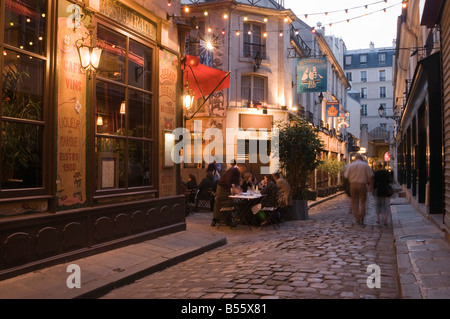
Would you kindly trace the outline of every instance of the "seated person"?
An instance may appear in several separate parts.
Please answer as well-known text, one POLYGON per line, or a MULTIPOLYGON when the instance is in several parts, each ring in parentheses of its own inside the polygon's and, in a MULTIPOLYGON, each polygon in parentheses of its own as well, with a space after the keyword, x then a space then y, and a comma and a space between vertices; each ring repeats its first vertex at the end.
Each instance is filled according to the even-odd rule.
POLYGON ((278 202, 281 207, 291 206, 292 202, 292 198, 290 192, 290 186, 286 180, 277 172, 277 173, 272 174, 273 177, 279 189, 278 202))
POLYGON ((202 180, 198 186, 198 190, 195 203, 195 209, 197 209, 199 200, 210 200, 211 210, 213 209, 214 205, 214 195, 210 193, 216 191, 216 184, 214 181, 214 176, 213 174, 210 170, 208 173, 207 171, 207 176, 202 180))
MULTIPOLYGON (((261 191, 261 195, 265 195, 260 204, 260 209, 267 207, 278 207, 278 195, 279 189, 271 175, 264 176, 265 183, 265 187, 261 191)), ((257 219, 257 223, 263 225, 267 222, 267 217, 264 211, 260 210, 256 215, 257 219)))
MULTIPOLYGON (((186 184, 187 190, 195 190, 197 187, 196 179, 194 175, 193 174, 189 174, 188 181, 186 184)), ((191 193, 189 197, 189 202, 191 202, 193 203, 195 199, 195 192, 193 193, 191 193)))
POLYGON ((246 192, 251 190, 253 185, 253 177, 251 173, 248 172, 244 174, 243 178, 243 182, 241 186, 243 192, 246 192))

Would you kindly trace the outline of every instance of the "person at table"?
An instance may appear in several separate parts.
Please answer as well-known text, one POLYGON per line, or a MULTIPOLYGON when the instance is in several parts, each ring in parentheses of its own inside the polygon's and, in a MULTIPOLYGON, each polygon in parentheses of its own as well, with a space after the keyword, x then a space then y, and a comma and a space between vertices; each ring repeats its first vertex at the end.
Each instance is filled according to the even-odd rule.
POLYGON ((195 206, 195 210, 196 210, 198 206, 199 200, 210 200, 210 207, 213 208, 214 206, 214 196, 210 194, 212 193, 210 192, 215 192, 217 187, 216 183, 214 182, 214 178, 213 173, 209 170, 206 177, 202 179, 202 180, 198 186, 198 190, 196 198, 195 206))
MULTIPOLYGON (((186 184, 187 189, 190 190, 195 190, 197 187, 196 177, 192 174, 189 174, 188 178, 188 182, 186 184)), ((195 199, 195 193, 192 193, 189 198, 189 201, 193 203, 195 199)))
MULTIPOLYGON (((261 209, 265 207, 278 207, 278 195, 279 189, 277 185, 274 180, 272 175, 265 175, 264 178, 265 183, 265 187, 261 191, 261 195, 265 195, 261 202, 261 209)), ((264 211, 260 210, 257 214, 257 221, 261 226, 267 224, 267 217, 264 211)))
POLYGON ((290 206, 291 204, 291 199, 290 188, 289 183, 280 175, 281 174, 277 172, 273 174, 272 175, 279 189, 279 193, 278 200, 279 205, 283 207, 290 206))
POLYGON ((254 184, 253 183, 253 176, 251 173, 247 172, 246 172, 243 177, 242 190, 244 193, 251 190, 254 184))
POLYGON ((220 210, 223 207, 228 206, 229 202, 229 197, 233 192, 238 194, 242 192, 242 190, 240 186, 243 180, 242 176, 243 176, 246 171, 246 165, 240 163, 227 169, 219 180, 217 186, 215 197, 215 201, 214 205, 213 216, 211 226, 215 226, 216 224, 222 217, 220 210))

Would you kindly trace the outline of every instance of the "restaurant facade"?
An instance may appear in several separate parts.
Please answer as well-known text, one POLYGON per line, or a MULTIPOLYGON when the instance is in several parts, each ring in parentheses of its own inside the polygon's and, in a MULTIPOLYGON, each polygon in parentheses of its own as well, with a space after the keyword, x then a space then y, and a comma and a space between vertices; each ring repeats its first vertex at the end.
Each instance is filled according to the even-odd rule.
POLYGON ((166 133, 183 124, 178 106, 180 91, 180 33, 183 27, 168 17, 179 13, 180 2, 154 1, 122 1, 114 0, 78 1, 60 0, 54 1, 36 0, 32 1, 0 0, 0 45, 2 54, 0 58, 2 100, 0 114, 2 133, 0 143, 1 182, 0 191, 0 278, 10 276, 49 264, 95 253, 144 239, 152 238, 186 229, 184 205, 184 196, 179 196, 179 167, 163 162, 166 133), (82 46, 102 49, 98 68, 82 70, 79 52, 82 46))

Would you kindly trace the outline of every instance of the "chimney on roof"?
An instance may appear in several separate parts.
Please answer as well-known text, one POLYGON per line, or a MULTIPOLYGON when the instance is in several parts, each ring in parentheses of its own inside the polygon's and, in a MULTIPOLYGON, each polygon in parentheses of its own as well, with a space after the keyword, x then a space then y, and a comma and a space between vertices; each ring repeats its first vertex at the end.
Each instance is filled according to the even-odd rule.
POLYGON ((373 51, 374 49, 374 42, 370 42, 370 50, 373 51))

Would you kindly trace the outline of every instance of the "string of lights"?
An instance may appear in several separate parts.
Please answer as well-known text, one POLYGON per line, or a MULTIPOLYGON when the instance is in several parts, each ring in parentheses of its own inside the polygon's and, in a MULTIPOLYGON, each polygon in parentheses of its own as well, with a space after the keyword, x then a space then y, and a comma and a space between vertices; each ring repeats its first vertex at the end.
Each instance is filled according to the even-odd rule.
POLYGON ((377 10, 365 13, 358 16, 354 16, 354 17, 338 21, 334 22, 330 22, 329 25, 331 27, 333 25, 346 22, 348 23, 353 20, 368 16, 382 11, 385 12, 389 9, 390 9, 399 5, 403 3, 402 1, 401 3, 397 3, 393 5, 377 10))
POLYGON ((371 3, 364 5, 357 6, 345 9, 342 9, 324 12, 308 13, 304 14, 305 17, 316 15, 325 15, 342 12, 349 13, 350 10, 361 9, 359 8, 364 8, 368 9, 369 6, 372 6, 381 3, 386 3, 389 1, 387 0, 383 0, 379 1, 371 3))
MULTIPOLYGON (((327 23, 331 28, 334 24, 346 23, 344 22, 350 23, 350 21, 358 19, 380 12, 387 12, 387 10, 397 6, 401 4, 403 8, 406 8, 408 0, 403 0, 401 1, 389 6, 384 7, 384 8, 369 12, 366 12, 363 14, 349 18, 333 22, 327 23)), ((387 3, 387 0, 382 0, 375 2, 369 4, 357 6, 347 9, 341 10, 337 10, 326 12, 308 14, 304 14, 306 19, 308 15, 327 15, 330 13, 335 13, 345 11, 347 14, 349 10, 352 10, 365 7, 367 10, 369 5, 371 6, 382 3, 387 3)), ((287 30, 266 30, 260 34, 264 37, 267 37, 269 33, 273 33, 276 32, 281 38, 285 32, 290 32, 287 30)), ((245 30, 235 29, 236 36, 240 36, 245 30)), ((312 33, 316 33, 315 27, 311 27, 310 29, 312 33)), ((204 9, 204 15, 208 17, 208 11, 204 9)), ((225 35, 226 31, 223 28, 220 34, 225 35)), ((223 16, 224 19, 228 19, 228 15, 225 13, 223 16)), ((208 29, 208 33, 212 33, 212 29, 210 26, 208 29)), ((189 12, 188 7, 185 7, 185 13, 189 12)), ((246 32, 251 36, 253 31, 246 32)), ((263 22, 267 22, 267 18, 265 18, 263 22)), ((298 28, 295 33, 298 34, 298 28)), ((246 17, 244 17, 244 21, 246 21, 246 17)), ((285 18, 285 22, 287 22, 287 18, 285 18)))

